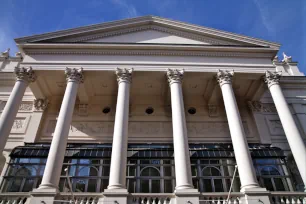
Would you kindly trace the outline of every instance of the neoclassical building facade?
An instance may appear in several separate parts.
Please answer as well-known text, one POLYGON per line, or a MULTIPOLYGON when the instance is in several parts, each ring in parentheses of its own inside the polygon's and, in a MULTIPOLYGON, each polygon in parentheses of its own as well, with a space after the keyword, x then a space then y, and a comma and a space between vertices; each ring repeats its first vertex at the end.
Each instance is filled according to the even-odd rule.
POLYGON ((306 78, 292 58, 284 53, 281 61, 277 56, 280 44, 209 28, 153 16, 144 16, 14 39, 20 51, 11 57, 9 49, 0 54, 0 145, 1 157, 0 204, 25 203, 31 204, 46 203, 108 203, 145 203, 150 204, 165 203, 225 203, 305 203, 306 163, 306 78))

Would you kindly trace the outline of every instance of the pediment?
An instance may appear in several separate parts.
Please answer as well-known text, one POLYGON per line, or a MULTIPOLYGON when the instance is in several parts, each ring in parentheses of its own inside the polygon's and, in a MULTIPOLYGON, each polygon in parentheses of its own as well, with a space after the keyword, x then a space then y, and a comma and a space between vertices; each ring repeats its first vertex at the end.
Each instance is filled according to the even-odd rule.
POLYGON ((279 44, 227 32, 190 24, 152 16, 145 16, 143 17, 134 18, 88 26, 48 33, 21 38, 15 39, 16 42, 20 44, 35 43, 131 43, 164 44, 170 44, 213 45, 222 45, 247 46, 254 46, 278 48, 279 44))
POLYGON ((71 36, 57 39, 51 40, 47 42, 63 43, 67 42, 82 43, 139 43, 162 44, 189 44, 196 45, 194 44, 205 45, 246 45, 246 43, 242 43, 230 41, 223 40, 211 37, 191 33, 168 28, 161 26, 148 25, 150 26, 141 26, 125 29, 121 29, 113 31, 97 33, 92 35, 84 35, 76 37, 71 36))

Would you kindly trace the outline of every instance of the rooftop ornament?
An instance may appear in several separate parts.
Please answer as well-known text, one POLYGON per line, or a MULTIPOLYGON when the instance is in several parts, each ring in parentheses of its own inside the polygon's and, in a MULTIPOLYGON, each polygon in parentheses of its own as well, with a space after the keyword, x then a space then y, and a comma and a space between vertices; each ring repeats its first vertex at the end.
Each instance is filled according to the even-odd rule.
POLYGON ((283 58, 282 62, 283 62, 287 63, 292 62, 292 57, 291 56, 287 56, 283 51, 283 58))

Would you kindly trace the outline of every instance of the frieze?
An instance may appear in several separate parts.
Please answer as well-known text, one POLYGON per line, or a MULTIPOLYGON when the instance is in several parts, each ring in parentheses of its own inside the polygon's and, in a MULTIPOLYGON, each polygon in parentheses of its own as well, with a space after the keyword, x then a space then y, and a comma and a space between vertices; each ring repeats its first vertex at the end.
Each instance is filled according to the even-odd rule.
POLYGON ((30 112, 33 110, 33 103, 32 102, 30 103, 21 103, 19 107, 19 111, 30 112))
POLYGON ((277 112, 276 108, 274 104, 261 103, 260 101, 248 101, 248 105, 249 109, 253 112, 269 113, 273 113, 277 112))
MULTIPOLYGON (((113 134, 114 126, 114 122, 108 121, 73 121, 70 127, 69 132, 69 136, 110 136, 113 134)), ((147 121, 149 122, 130 121, 128 133, 130 137, 136 137, 153 136, 160 137, 167 136, 172 137, 172 121, 162 122, 155 122, 147 121)), ((225 121, 220 121, 214 122, 207 121, 203 122, 187 122, 187 131, 189 137, 229 137, 230 133, 228 123, 225 121)), ((56 124, 56 120, 49 120, 45 131, 45 135, 50 135, 54 132, 56 124)), ((247 123, 244 120, 243 124, 246 134, 250 133, 247 123)))

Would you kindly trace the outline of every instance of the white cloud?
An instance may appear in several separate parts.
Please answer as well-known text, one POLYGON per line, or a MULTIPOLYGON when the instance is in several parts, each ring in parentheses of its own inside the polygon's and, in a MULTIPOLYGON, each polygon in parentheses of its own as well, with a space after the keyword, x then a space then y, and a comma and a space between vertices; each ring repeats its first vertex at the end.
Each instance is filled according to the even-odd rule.
POLYGON ((113 4, 118 6, 122 11, 122 16, 125 18, 129 18, 138 16, 138 12, 134 5, 127 3, 127 1, 125 0, 111 0, 111 1, 113 4))
POLYGON ((267 30, 269 32, 273 34, 275 33, 275 30, 273 25, 271 19, 269 19, 270 12, 267 7, 263 6, 258 0, 253 0, 253 2, 254 2, 256 6, 259 11, 262 22, 264 26, 267 30))

